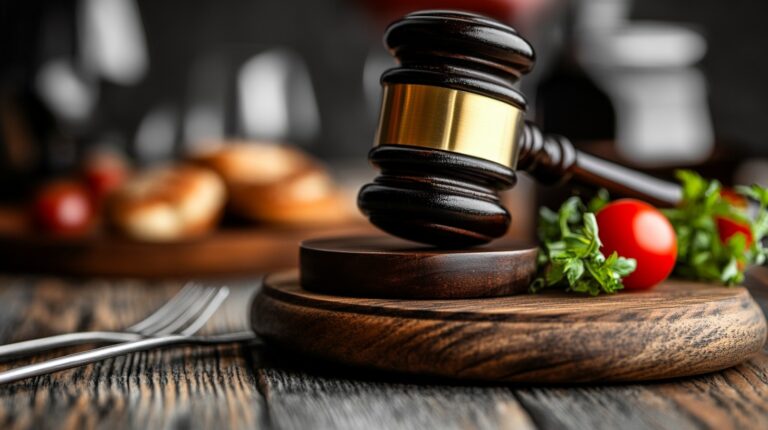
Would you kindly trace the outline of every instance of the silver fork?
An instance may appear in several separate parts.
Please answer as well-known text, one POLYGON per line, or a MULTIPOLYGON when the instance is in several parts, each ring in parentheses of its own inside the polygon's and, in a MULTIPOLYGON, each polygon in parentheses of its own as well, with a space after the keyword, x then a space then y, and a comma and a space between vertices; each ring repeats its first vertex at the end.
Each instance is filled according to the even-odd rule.
POLYGON ((149 337, 142 339, 73 354, 13 369, 0 373, 0 384, 10 383, 21 379, 50 373, 79 366, 132 352, 142 351, 159 347, 187 343, 209 344, 247 341, 255 338, 254 332, 248 331, 238 332, 215 336, 194 336, 213 315, 229 294, 228 287, 218 288, 206 295, 204 300, 200 300, 192 305, 187 311, 149 337))
POLYGON ((62 347, 94 343, 118 343, 138 340, 158 332, 180 317, 185 312, 190 311, 192 305, 200 303, 201 299, 211 292, 211 288, 206 288, 197 284, 187 283, 183 288, 162 306, 143 320, 129 327, 123 331, 92 331, 62 334, 3 345, 0 345, 0 361, 62 347))

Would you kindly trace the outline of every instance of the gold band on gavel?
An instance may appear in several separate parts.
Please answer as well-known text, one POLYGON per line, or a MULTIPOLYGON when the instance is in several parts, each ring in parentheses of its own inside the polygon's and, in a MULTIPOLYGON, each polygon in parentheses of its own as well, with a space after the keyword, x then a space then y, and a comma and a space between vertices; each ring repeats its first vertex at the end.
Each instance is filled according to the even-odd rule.
POLYGON ((400 84, 385 84, 381 112, 375 145, 406 145, 430 148, 459 153, 495 162, 514 169, 516 165, 518 136, 522 127, 523 113, 520 109, 510 104, 485 96, 465 91, 426 85, 400 84))

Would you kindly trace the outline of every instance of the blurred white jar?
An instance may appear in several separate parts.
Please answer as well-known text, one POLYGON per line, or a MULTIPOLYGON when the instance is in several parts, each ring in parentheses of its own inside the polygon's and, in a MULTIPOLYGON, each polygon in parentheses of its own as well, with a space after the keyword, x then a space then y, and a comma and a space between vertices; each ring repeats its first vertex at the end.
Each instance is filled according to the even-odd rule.
POLYGON ((629 22, 608 31, 596 32, 584 38, 580 51, 585 66, 603 86, 614 102, 617 113, 617 149, 622 156, 637 164, 658 167, 699 163, 709 157, 714 146, 714 136, 707 98, 707 87, 704 75, 696 66, 706 52, 706 41, 698 32, 680 25, 650 22, 629 22))

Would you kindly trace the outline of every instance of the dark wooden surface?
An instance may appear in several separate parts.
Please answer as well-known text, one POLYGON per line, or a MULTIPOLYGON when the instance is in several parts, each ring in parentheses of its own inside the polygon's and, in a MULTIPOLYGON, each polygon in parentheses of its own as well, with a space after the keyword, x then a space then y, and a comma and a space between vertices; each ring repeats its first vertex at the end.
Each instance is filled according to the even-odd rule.
MULTIPOLYGON (((312 292, 302 288, 296 270, 268 275, 254 303, 253 326, 265 340, 335 362, 383 370, 456 379, 537 383, 618 382, 655 380, 702 374, 731 367, 742 362, 762 348, 766 338, 766 323, 760 308, 743 287, 730 288, 683 281, 666 281, 652 290, 594 297, 570 295, 558 292, 463 300, 417 300, 350 297, 312 292)), ((345 275, 339 269, 337 278, 345 275)))
MULTIPOLYGON (((658 383, 574 386, 497 385, 462 384, 340 369, 295 355, 275 351, 261 344, 212 348, 194 347, 139 353, 56 374, 0 387, 0 429, 50 428, 139 428, 234 428, 451 429, 641 429, 646 428, 689 429, 768 428, 768 356, 765 350, 740 366, 713 374, 658 383)), ((59 279, 1 276, 0 281, 0 343, 73 330, 117 328, 139 319, 179 288, 180 283, 153 283, 133 281, 68 281, 59 279)), ((768 303, 768 272, 762 269, 749 275, 752 294, 764 308, 768 303)), ((247 303, 244 290, 234 302, 247 303)), ((254 282, 244 282, 241 288, 253 287, 254 282)), ((226 325, 238 324, 227 319, 226 325)))
POLYGON ((423 299, 450 299, 505 296, 527 292, 536 272, 538 247, 509 239, 500 240, 484 246, 455 250, 442 250, 386 235, 366 236, 337 236, 336 237, 303 241, 300 248, 300 262, 301 284, 305 289, 317 292, 356 297, 381 297, 423 299))

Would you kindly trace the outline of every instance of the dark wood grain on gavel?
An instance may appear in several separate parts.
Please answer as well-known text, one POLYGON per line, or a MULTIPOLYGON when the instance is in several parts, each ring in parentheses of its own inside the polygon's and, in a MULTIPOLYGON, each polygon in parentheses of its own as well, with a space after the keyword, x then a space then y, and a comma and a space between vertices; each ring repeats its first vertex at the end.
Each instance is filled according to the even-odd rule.
POLYGON ((411 14, 391 25, 385 35, 385 44, 401 64, 382 75, 384 98, 375 147, 369 152, 369 161, 382 172, 375 180, 361 189, 357 204, 374 225, 395 236, 442 247, 463 247, 486 243, 503 235, 511 222, 510 213, 500 204, 498 192, 516 185, 516 170, 525 171, 542 183, 557 184, 570 180, 608 189, 615 195, 639 198, 660 206, 674 205, 679 199, 680 190, 678 186, 575 150, 568 138, 544 134, 533 124, 522 121, 526 107, 526 100, 514 84, 534 66, 533 48, 510 27, 478 15, 446 11, 426 11, 411 14))

